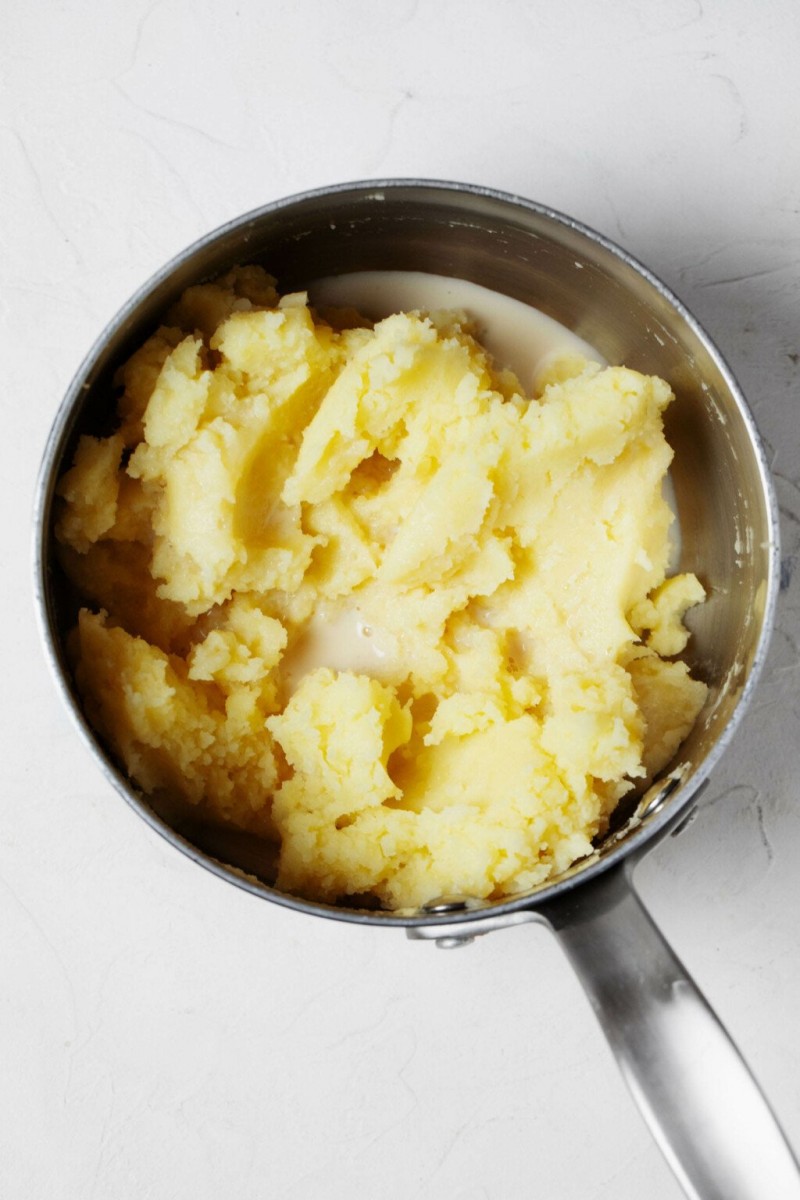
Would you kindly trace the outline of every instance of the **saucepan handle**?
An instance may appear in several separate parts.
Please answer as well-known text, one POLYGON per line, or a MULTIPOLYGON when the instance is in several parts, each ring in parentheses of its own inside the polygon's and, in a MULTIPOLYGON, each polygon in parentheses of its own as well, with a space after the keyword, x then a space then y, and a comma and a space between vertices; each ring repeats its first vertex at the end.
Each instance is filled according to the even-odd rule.
POLYGON ((640 902, 631 885, 628 869, 624 866, 583 882, 572 894, 548 903, 543 912, 579 976, 616 1057, 626 1082, 656 1140, 689 1198, 708 1200, 800 1200, 800 1168, 759 1087, 724 1028, 640 902))

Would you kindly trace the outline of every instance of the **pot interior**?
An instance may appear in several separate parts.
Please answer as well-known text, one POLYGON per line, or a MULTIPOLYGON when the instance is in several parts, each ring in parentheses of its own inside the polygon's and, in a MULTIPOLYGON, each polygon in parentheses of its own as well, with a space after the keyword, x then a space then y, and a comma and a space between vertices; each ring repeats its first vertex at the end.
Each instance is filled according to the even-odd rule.
MULTIPOLYGON (((146 818, 186 852, 232 880, 298 908, 354 920, 411 921, 415 917, 336 910, 281 896, 268 886, 275 856, 243 835, 218 836, 182 823, 166 803, 154 807, 134 790, 83 721, 64 653, 64 632, 74 624, 76 601, 57 569, 50 531, 52 493, 81 432, 110 433, 114 412, 113 374, 126 357, 154 331, 168 307, 188 285, 215 277, 237 263, 260 263, 275 277, 282 292, 300 289, 322 276, 369 270, 421 271, 464 279, 537 307, 594 345, 607 359, 668 380, 677 396, 667 413, 666 434, 675 452, 672 475, 682 535, 680 570, 695 572, 707 590, 708 600, 688 615, 693 636, 686 656, 692 672, 709 684, 709 700, 666 775, 680 765, 679 786, 648 820, 625 823, 630 805, 599 854, 541 892, 542 897, 655 835, 686 804, 731 735, 763 655, 775 596, 775 518, 767 472, 749 413, 729 371, 706 336, 660 284, 603 241, 572 222, 531 204, 477 189, 401 182, 330 189, 282 202, 238 220, 185 252, 132 300, 101 339, 74 381, 55 427, 45 459, 40 496, 40 591, 48 645, 68 696, 114 783, 146 818)), ((521 896, 493 907, 514 908, 531 901, 521 896)))

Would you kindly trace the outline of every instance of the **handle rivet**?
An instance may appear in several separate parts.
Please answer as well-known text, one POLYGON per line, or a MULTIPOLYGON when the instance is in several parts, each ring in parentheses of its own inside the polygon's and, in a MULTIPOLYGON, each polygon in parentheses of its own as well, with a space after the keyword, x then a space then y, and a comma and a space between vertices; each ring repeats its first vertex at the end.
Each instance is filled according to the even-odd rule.
POLYGON ((476 939, 472 936, 449 936, 436 939, 436 946, 441 949, 457 949, 466 946, 471 945, 476 939))

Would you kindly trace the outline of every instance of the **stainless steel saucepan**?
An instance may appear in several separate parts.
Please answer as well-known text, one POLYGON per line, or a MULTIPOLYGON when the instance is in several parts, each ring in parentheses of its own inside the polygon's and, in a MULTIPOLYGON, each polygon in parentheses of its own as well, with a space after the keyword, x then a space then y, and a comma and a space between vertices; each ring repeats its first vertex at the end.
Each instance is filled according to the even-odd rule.
POLYGON ((776 508, 763 452, 744 398, 719 352, 685 307, 654 276, 617 247, 576 222, 528 201, 474 186, 418 181, 388 180, 326 188, 267 205, 211 233, 168 264, 121 310, 81 366, 56 419, 44 457, 37 507, 37 593, 45 643, 61 692, 106 775, 143 818, 193 860, 240 887, 301 912, 388 929, 406 926, 409 936, 455 947, 491 930, 529 922, 545 923, 554 931, 586 989, 632 1093, 688 1196, 711 1200, 787 1200, 800 1197, 798 1166, 756 1082, 706 1002, 641 905, 630 880, 638 858, 688 818, 702 785, 735 732, 762 668, 773 619, 778 573, 776 508), (113 409, 112 376, 119 365, 156 328, 168 307, 186 287, 250 261, 264 264, 284 291, 301 288, 314 278, 363 270, 416 270, 469 280, 539 308, 579 334, 609 359, 668 379, 677 397, 667 415, 667 436, 676 452, 672 472, 682 535, 681 570, 697 573, 709 596, 691 615, 690 666, 709 686, 708 702, 691 734, 663 775, 625 810, 595 853, 554 882, 532 893, 497 902, 450 898, 410 915, 327 907, 277 892, 266 860, 254 860, 247 839, 219 839, 155 811, 122 771, 86 722, 67 662, 63 640, 75 617, 74 600, 59 573, 53 546, 51 514, 54 489, 81 432, 108 432, 113 409))

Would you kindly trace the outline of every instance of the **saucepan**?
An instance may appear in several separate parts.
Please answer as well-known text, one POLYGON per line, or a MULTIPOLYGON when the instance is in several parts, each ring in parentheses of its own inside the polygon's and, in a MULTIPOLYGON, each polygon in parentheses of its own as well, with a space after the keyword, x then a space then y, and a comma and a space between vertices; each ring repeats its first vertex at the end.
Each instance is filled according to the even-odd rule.
POLYGON ((563 215, 524 199, 469 185, 407 180, 384 180, 330 187, 271 203, 222 227, 181 253, 131 299, 101 336, 76 375, 55 422, 44 456, 36 514, 38 608, 46 649, 63 696, 105 774, 134 809, 180 851, 229 882, 300 912, 389 930, 405 927, 409 936, 454 948, 492 930, 534 921, 550 926, 576 970, 647 1122, 688 1196, 729 1200, 800 1197, 798 1165, 763 1095, 722 1026, 636 897, 631 874, 642 855, 689 819, 702 786, 736 731, 762 667, 773 620, 779 571, 776 505, 761 444, 744 398, 720 352, 685 307, 653 274, 603 237, 563 215), (65 633, 75 620, 74 599, 59 572, 51 534, 55 483, 69 462, 80 432, 109 432, 115 369, 151 334, 185 287, 220 275, 236 263, 261 263, 277 278, 282 291, 297 290, 318 277, 370 270, 420 271, 471 281, 542 310, 580 335, 608 360, 666 378, 678 398, 668 411, 666 432, 675 452, 672 477, 681 532, 681 570, 697 574, 709 597, 691 613, 690 667, 709 687, 706 707, 673 761, 646 790, 626 805, 594 852, 547 886, 500 902, 448 896, 420 911, 395 913, 318 905, 276 890, 267 855, 257 862, 247 844, 187 825, 139 792, 86 721, 65 654, 65 633))

